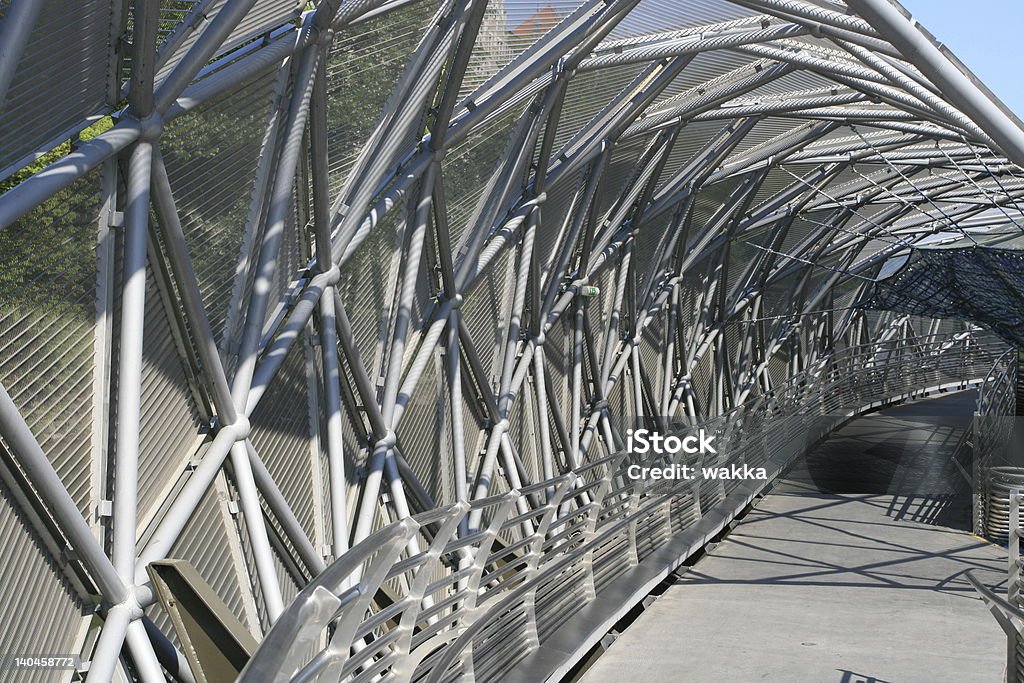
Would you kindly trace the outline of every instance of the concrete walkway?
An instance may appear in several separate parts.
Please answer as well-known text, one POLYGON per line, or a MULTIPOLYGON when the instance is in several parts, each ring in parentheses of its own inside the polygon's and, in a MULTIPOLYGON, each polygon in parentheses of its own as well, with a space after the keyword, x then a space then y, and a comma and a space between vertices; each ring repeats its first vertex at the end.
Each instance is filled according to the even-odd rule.
POLYGON ((787 476, 719 545, 695 564, 621 635, 583 676, 584 683, 622 683, 629 681, 700 683, 767 681, 791 683, 977 683, 1002 681, 1006 639, 962 573, 972 567, 989 586, 1005 581, 1005 551, 965 532, 935 523, 966 527, 969 496, 951 460, 963 430, 969 425, 973 394, 961 393, 923 401, 856 420, 791 469, 787 476))

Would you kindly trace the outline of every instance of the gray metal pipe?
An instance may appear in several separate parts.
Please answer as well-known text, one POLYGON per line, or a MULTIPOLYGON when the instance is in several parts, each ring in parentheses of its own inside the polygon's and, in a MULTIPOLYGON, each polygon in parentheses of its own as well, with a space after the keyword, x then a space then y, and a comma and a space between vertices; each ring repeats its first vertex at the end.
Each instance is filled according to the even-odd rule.
POLYGON ((0 230, 6 228, 41 204, 47 199, 96 168, 106 160, 112 157, 137 140, 141 132, 141 124, 135 118, 128 118, 92 139, 79 145, 73 152, 28 178, 0 196, 0 230))
POLYGON ((149 198, 153 147, 151 141, 138 142, 129 158, 128 191, 124 245, 118 373, 116 444, 113 507, 113 564, 124 581, 129 585, 134 583, 135 575, 139 445, 140 434, 144 322, 145 318, 146 274, 148 240, 149 198))
POLYGON ((128 596, 128 590, 99 544, 72 498, 5 388, 0 384, 0 433, 10 448, 16 461, 70 542, 75 553, 83 562, 104 598, 115 604, 123 602, 128 596))
POLYGON ((221 359, 203 302, 180 220, 178 216, 166 168, 159 147, 154 152, 153 162, 152 195, 158 221, 167 249, 167 255, 181 294, 182 303, 189 321, 206 378, 210 385, 213 401, 221 424, 232 424, 237 416, 221 359))
POLYGON ((255 3, 255 0, 228 0, 182 59, 163 81, 154 96, 154 105, 157 112, 162 113, 168 109, 200 70, 214 55, 242 19, 255 3))
POLYGON ((320 573, 326 566, 322 558, 313 546, 293 511, 249 439, 245 439, 245 444, 253 474, 254 480, 268 506, 280 524, 288 539, 294 546, 300 558, 314 574, 320 573))
POLYGON ((244 410, 257 359, 258 346, 267 309, 280 246, 291 207, 293 184, 302 147, 302 141, 318 56, 317 50, 309 49, 303 55, 293 83, 295 84, 286 127, 287 132, 273 188, 264 237, 255 271, 255 277, 238 358, 238 365, 232 386, 234 403, 239 410, 244 410))
MULTIPOLYGON (((393 430, 395 407, 400 388, 404 354, 409 328, 427 227, 431 213, 431 197, 435 177, 439 170, 439 164, 435 163, 428 166, 421 181, 421 189, 414 219, 415 224, 407 239, 401 284, 397 299, 398 311, 393 333, 381 405, 382 417, 389 430, 393 430)), ((355 523, 354 542, 358 543, 370 533, 373 519, 377 510, 377 501, 383 475, 387 474, 389 484, 394 498, 393 502, 399 517, 408 516, 408 508, 398 475, 393 448, 395 439, 392 431, 375 445, 370 461, 362 498, 355 523)))
MULTIPOLYGON (((112 128, 87 141, 81 142, 74 151, 18 184, 0 197, 0 229, 6 228, 49 198, 93 170, 137 140, 141 132, 141 123, 134 116, 122 119, 112 128)), ((165 122, 191 111, 233 86, 250 79, 280 61, 294 50, 294 39, 281 38, 258 50, 248 57, 189 87, 167 112, 164 118, 165 122)))
POLYGON ((146 565, 155 560, 166 557, 182 530, 186 525, 222 466, 232 446, 240 435, 233 426, 227 426, 220 429, 212 443, 208 447, 201 461, 167 510, 145 548, 140 554, 136 570, 138 575, 144 575, 146 565))
POLYGON ((338 356, 338 343, 335 316, 335 305, 332 288, 328 289, 320 299, 320 320, 321 350, 323 363, 324 405, 326 417, 326 435, 332 534, 332 547, 334 556, 338 557, 348 549, 349 529, 347 515, 347 481, 345 471, 343 434, 343 416, 341 407, 340 386, 341 377, 338 356))
POLYGON ((140 620, 144 627, 154 652, 159 662, 172 678, 180 683, 197 683, 188 661, 182 653, 170 642, 166 636, 149 617, 143 616, 140 620))
POLYGON ((587 58, 580 64, 579 72, 619 65, 646 62, 666 57, 683 55, 730 48, 769 41, 805 36, 810 32, 806 27, 790 24, 783 24, 764 29, 758 28, 740 32, 731 31, 714 34, 689 35, 675 40, 660 41, 617 52, 605 52, 600 55, 587 58))
MULTIPOLYGON (((328 285, 320 296, 320 331, 326 425, 326 437, 333 555, 337 558, 348 549, 349 529, 347 515, 347 482, 344 465, 343 416, 341 402, 341 374, 339 364, 335 306, 333 285, 328 285)), ((315 75, 311 97, 310 126, 311 166, 316 259, 318 268, 324 273, 334 268, 331 240, 327 130, 326 57, 321 55, 315 75)))
POLYGON ((1019 166, 1024 166, 1024 131, 967 75, 960 70, 897 6, 885 0, 848 0, 847 5, 870 23, 879 34, 891 43, 926 76, 930 79, 953 104, 965 113, 995 141, 1002 153, 1019 166))
POLYGON ((329 286, 334 277, 332 273, 322 273, 315 276, 308 284, 302 292, 299 300, 293 308, 270 345, 259 355, 262 357, 253 374, 251 386, 247 396, 244 414, 247 418, 252 415, 293 345, 305 328, 325 291, 333 288, 329 286))
POLYGON ((272 551, 264 522, 263 512, 255 484, 248 453, 244 442, 237 441, 231 446, 230 455, 236 484, 249 537, 258 580, 262 591, 268 617, 273 624, 284 610, 283 600, 272 551))

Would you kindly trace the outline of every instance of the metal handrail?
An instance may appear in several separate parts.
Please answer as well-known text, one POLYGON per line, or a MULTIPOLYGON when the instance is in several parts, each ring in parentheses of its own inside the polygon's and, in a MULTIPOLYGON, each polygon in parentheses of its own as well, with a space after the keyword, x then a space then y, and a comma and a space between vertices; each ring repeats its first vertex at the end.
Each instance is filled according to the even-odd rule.
MULTIPOLYGON (((536 508, 518 491, 470 504, 462 503, 433 513, 431 523, 444 529, 434 534, 429 550, 398 561, 425 522, 423 516, 391 524, 350 550, 310 583, 274 626, 241 675, 242 681, 339 680, 493 680, 509 672, 559 625, 612 584, 629 585, 632 570, 649 561, 667 562, 653 553, 670 539, 711 519, 723 525, 808 445, 854 414, 890 400, 939 386, 961 386, 982 380, 984 370, 1003 346, 966 337, 935 336, 921 341, 922 354, 890 353, 899 349, 900 340, 852 347, 824 358, 797 377, 740 407, 687 429, 707 429, 721 435, 720 464, 745 463, 766 468, 770 479, 760 482, 709 480, 631 480, 624 475, 625 453, 616 453, 562 477, 530 487, 541 506, 536 508), (372 600, 385 582, 400 596, 385 615, 374 610, 372 600), (469 520, 473 509, 485 521, 469 538, 458 536, 459 523, 469 520), (878 353, 889 356, 885 367, 877 366, 878 353)), ((590 641, 578 643, 578 651, 591 647, 590 641)))
POLYGON ((1014 488, 1008 494, 1009 510, 1008 554, 1007 563, 1007 589, 1005 598, 997 594, 974 575, 972 569, 966 572, 968 580, 986 603, 1007 637, 1007 660, 1005 680, 1009 683, 1024 683, 1024 611, 1020 603, 1022 578, 1021 572, 1020 542, 1022 535, 1020 525, 1020 508, 1022 496, 1019 489, 1014 488))
POLYGON ((975 491, 979 494, 975 507, 975 532, 1001 544, 1008 541, 1010 498, 1011 489, 1024 487, 1024 468, 1000 464, 1009 442, 1013 427, 1016 404, 1017 367, 1016 350, 1011 349, 997 357, 979 388, 973 433, 975 491))

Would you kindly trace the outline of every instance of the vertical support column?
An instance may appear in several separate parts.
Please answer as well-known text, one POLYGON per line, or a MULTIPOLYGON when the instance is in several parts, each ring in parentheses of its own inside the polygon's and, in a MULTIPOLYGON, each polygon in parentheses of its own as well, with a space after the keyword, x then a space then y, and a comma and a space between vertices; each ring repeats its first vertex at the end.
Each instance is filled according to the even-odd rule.
MULTIPOLYGON (((129 586, 135 583, 137 490, 141 408, 142 370, 151 174, 153 158, 153 140, 160 132, 149 127, 131 149, 128 161, 127 190, 123 246, 121 314, 119 338, 116 444, 114 482, 112 562, 121 579, 129 586)), ((131 90, 129 96, 129 109, 138 120, 147 122, 152 110, 158 7, 154 1, 138 0, 135 4, 131 90)))
POLYGON ((353 541, 357 543, 370 534, 373 520, 377 512, 378 498, 385 473, 399 518, 408 517, 409 511, 397 468, 395 454, 396 436, 392 430, 394 413, 401 382, 404 355, 409 332, 427 225, 430 219, 432 187, 439 170, 438 162, 432 162, 423 174, 412 230, 407 237, 400 286, 397 299, 397 317, 392 336, 381 405, 381 414, 388 433, 380 436, 371 455, 367 477, 356 521, 353 541))
POLYGON ((230 456, 235 480, 246 525, 252 546, 254 559, 264 598, 264 603, 271 623, 275 622, 284 609, 283 601, 276 575, 276 569, 270 544, 265 528, 262 506, 254 479, 248 452, 244 441, 235 441, 231 447, 230 456))
POLYGON ((1009 515, 1008 556, 1008 564, 1009 576, 1007 588, 1007 600, 1016 605, 1020 597, 1020 541, 1021 537, 1020 522, 1020 512, 1021 494, 1019 489, 1011 489, 1009 497, 1010 508, 1009 515))
MULTIPOLYGON (((266 226, 255 269, 255 277, 242 335, 237 367, 232 386, 232 399, 239 414, 245 414, 252 388, 253 376, 260 353, 260 343, 278 261, 278 253, 285 236, 305 129, 310 107, 311 93, 319 55, 319 46, 306 42, 297 57, 298 63, 294 73, 292 94, 288 109, 285 138, 267 212, 266 226)), ((230 449, 231 460, 254 557, 258 576, 270 620, 274 622, 284 607, 269 539, 247 449, 244 444, 235 442, 230 449)), ((311 30, 307 24, 300 32, 300 36, 308 36, 311 30)), ((319 8, 315 16, 323 16, 319 8)), ((330 8, 327 3, 321 9, 330 8)))
MULTIPOLYGON (((137 0, 135 4, 132 69, 129 97, 129 112, 142 123, 142 133, 129 154, 122 268, 122 305, 119 339, 116 445, 114 472, 113 532, 112 563, 124 583, 133 587, 136 582, 139 446, 141 423, 143 340, 146 301, 150 198, 155 146, 162 130, 162 119, 154 110, 154 85, 159 6, 155 0, 137 0)), ((125 607, 131 615, 124 634, 139 676, 146 683, 164 680, 161 668, 133 598, 125 607)))
POLYGON ((1014 412, 1016 416, 1024 416, 1024 373, 1021 372, 1021 368, 1024 363, 1024 349, 1018 349, 1013 362, 1011 371, 1014 378, 1015 394, 1015 410, 1014 412))
MULTIPOLYGON (((453 462, 453 474, 455 481, 455 495, 458 502, 469 501, 466 456, 460 348, 458 341, 458 311, 452 311, 449 315, 446 333, 445 353, 446 369, 446 380, 448 384, 453 462)), ((468 514, 459 523, 459 536, 468 534, 468 514)))
POLYGON ((334 290, 339 275, 333 261, 330 238, 329 169, 327 149, 326 53, 321 55, 315 74, 311 98, 310 129, 312 183, 313 191, 313 218, 317 267, 322 272, 332 272, 334 282, 326 287, 319 301, 320 315, 320 344, 323 370, 324 396, 332 537, 332 553, 336 559, 347 550, 349 533, 347 514, 346 479, 344 461, 343 423, 340 392, 341 380, 339 361, 334 290))
POLYGON ((105 545, 104 538, 110 532, 109 517, 100 518, 98 507, 101 499, 106 497, 110 452, 110 415, 111 367, 113 324, 113 290, 115 282, 115 231, 113 227, 117 197, 118 181, 118 168, 116 160, 110 159, 103 163, 102 174, 102 190, 103 202, 98 223, 96 248, 97 260, 96 303, 94 322, 94 350, 95 366, 92 389, 93 403, 92 457, 93 505, 97 507, 95 517, 89 521, 94 524, 101 544, 105 545))
MULTIPOLYGON (((1019 489, 1011 489, 1009 497, 1008 565, 1007 601, 1014 606, 1020 606, 1020 581, 1021 577, 1020 550, 1021 531, 1020 526, 1020 515, 1021 493, 1019 489)), ((1017 648, 1021 635, 1015 631, 1008 631, 1007 656, 1007 668, 1006 681, 1018 681, 1017 648)))

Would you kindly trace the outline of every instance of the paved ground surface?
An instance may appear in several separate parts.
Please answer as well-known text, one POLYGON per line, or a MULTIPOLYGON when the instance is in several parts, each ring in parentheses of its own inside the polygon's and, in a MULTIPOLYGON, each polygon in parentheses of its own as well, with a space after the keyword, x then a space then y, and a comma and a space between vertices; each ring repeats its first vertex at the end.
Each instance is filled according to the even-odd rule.
POLYGON ((970 418, 974 394, 960 393, 907 405, 853 421, 795 467, 722 543, 695 564, 622 634, 584 675, 584 683, 623 683, 629 681, 701 683, 768 681, 791 683, 977 683, 1001 681, 1006 644, 1000 629, 963 575, 972 567, 988 585, 998 585, 1005 573, 1005 551, 954 527, 968 528, 969 497, 951 457, 970 418))

